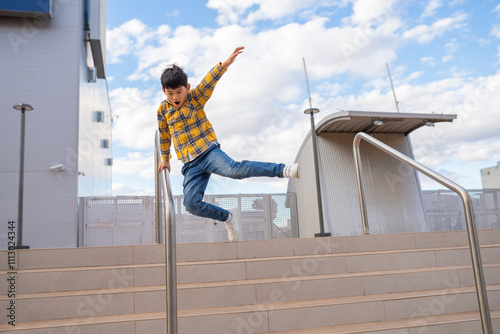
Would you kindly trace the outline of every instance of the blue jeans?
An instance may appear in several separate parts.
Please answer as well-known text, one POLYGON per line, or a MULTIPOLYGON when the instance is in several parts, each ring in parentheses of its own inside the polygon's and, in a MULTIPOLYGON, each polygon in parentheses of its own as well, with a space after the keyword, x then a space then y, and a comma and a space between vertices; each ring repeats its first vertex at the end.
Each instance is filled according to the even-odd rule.
POLYGON ((185 164, 182 168, 182 173, 184 176, 183 186, 184 200, 184 205, 187 211, 191 214, 216 220, 223 221, 227 220, 229 212, 224 209, 203 201, 204 194, 208 184, 209 179, 212 173, 226 177, 238 179, 261 176, 270 177, 283 177, 284 164, 249 161, 244 160, 240 162, 235 161, 222 151, 219 144, 213 144, 210 148, 194 160, 185 164))

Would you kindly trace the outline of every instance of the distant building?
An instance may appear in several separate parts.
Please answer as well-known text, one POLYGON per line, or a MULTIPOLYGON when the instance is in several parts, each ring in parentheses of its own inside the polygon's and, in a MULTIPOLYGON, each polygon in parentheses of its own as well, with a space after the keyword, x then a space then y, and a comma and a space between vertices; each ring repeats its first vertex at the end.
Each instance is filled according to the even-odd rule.
POLYGON ((500 189, 500 162, 498 162, 497 165, 492 167, 481 169, 481 176, 483 189, 500 189))
POLYGON ((111 140, 111 114, 105 70, 106 0, 2 0, 0 4, 0 52, 1 56, 0 105, 0 227, 0 249, 7 248, 7 221, 17 221, 20 130, 20 112, 12 108, 21 102, 29 104, 35 109, 26 113, 23 233, 23 244, 35 248, 76 247, 78 238, 77 223, 78 196, 110 196, 112 159, 111 140))

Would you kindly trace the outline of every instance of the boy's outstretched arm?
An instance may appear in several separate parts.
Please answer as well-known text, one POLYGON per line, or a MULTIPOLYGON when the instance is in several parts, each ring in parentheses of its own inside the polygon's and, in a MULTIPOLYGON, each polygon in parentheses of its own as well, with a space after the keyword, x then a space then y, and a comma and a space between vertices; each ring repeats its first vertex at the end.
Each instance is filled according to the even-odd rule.
POLYGON ((226 61, 222 63, 222 67, 226 69, 233 63, 238 55, 243 52, 244 47, 243 46, 241 47, 237 47, 226 61))

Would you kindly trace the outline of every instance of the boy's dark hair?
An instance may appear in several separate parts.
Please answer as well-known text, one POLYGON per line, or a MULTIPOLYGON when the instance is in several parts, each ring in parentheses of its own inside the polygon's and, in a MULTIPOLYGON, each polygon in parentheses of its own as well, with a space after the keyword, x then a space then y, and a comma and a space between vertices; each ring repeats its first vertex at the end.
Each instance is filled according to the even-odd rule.
POLYGON ((187 75, 182 68, 174 64, 172 64, 166 68, 163 72, 161 76, 161 84, 164 89, 171 88, 169 89, 174 89, 178 88, 182 86, 187 87, 188 83, 188 79, 187 75))

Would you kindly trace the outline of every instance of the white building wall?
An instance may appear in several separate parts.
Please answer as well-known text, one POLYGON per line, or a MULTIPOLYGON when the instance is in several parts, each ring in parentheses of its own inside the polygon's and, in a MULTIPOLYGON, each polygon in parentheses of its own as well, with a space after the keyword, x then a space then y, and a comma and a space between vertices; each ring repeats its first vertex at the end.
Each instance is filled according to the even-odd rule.
MULTIPOLYGON (((44 21, 22 18, 0 17, 0 70, 2 74, 0 82, 0 227, 0 249, 7 248, 7 221, 17 221, 19 166, 20 125, 20 112, 13 109, 13 104, 24 103, 31 104, 35 110, 26 112, 23 236, 23 244, 35 248, 72 247, 77 246, 77 219, 79 155, 81 150, 79 134, 88 132, 89 124, 81 123, 79 112, 81 99, 90 99, 98 94, 107 106, 104 110, 109 116, 109 101, 101 97, 108 94, 105 81, 94 84, 93 94, 80 91, 83 81, 82 68, 87 68, 81 61, 85 56, 83 22, 84 0, 53 0, 52 18, 44 21), (64 172, 51 172, 50 166, 64 164, 64 172)), ((103 156, 98 158, 99 162, 103 167, 94 168, 87 182, 94 184, 93 178, 97 175, 103 179, 110 174, 110 167, 104 168, 103 156)), ((97 195, 109 195, 111 189, 110 178, 89 189, 97 195)), ((109 148, 104 152, 94 143, 86 151, 86 156, 102 155, 111 157, 109 148)), ((107 136, 111 140, 110 122, 107 136)))
POLYGON ((500 189, 500 162, 496 164, 498 165, 492 167, 481 169, 481 173, 482 185, 484 189, 500 189))
POLYGON ((111 177, 112 166, 106 164, 112 157, 111 140, 112 142, 111 130, 112 118, 108 94, 106 79, 97 79, 96 82, 88 82, 87 77, 87 66, 85 61, 86 53, 82 52, 82 57, 80 81, 79 122, 79 127, 86 130, 79 132, 78 141, 78 171, 80 171, 78 178, 78 193, 79 197, 92 196, 111 196, 111 177), (98 121, 97 112, 103 112, 103 121, 98 121), (103 140, 108 140, 109 148, 103 147, 103 140))

